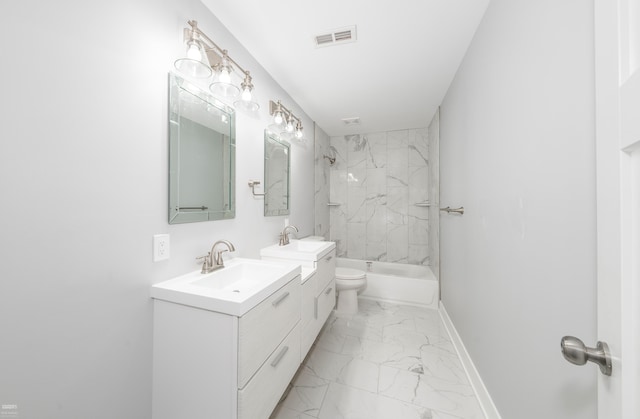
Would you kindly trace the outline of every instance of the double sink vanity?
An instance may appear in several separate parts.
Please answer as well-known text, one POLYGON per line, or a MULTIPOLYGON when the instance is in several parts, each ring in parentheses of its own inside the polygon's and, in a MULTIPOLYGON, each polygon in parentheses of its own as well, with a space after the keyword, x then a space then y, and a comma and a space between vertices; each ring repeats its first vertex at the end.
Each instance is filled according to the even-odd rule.
POLYGON ((154 285, 151 292, 154 302, 153 419, 199 418, 242 419, 268 419, 312 345, 335 304, 335 242, 291 240, 289 244, 268 246, 260 251, 261 260, 237 258, 225 262, 225 266, 208 273, 194 272, 154 285))

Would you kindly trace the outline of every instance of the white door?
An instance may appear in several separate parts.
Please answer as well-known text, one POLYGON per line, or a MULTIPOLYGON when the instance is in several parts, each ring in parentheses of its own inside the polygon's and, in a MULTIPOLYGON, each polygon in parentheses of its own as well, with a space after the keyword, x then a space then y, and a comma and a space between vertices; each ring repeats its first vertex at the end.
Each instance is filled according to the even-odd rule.
POLYGON ((640 326, 639 280, 640 250, 640 29, 640 0, 595 0, 596 48, 596 140, 597 152, 598 316, 598 339, 608 343, 613 360, 613 369, 610 377, 599 374, 598 385, 598 417, 602 419, 634 419, 640 417, 638 405, 640 385, 638 330, 640 326))

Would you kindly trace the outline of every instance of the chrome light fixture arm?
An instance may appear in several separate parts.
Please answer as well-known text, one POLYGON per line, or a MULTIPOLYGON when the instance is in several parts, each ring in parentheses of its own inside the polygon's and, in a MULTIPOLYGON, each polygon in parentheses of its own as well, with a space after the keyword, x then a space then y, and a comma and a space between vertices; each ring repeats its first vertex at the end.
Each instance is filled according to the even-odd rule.
POLYGON ((255 111, 259 109, 258 103, 252 100, 251 93, 254 88, 253 81, 249 71, 243 68, 239 63, 229 56, 228 51, 217 44, 200 29, 194 19, 187 22, 190 27, 183 29, 184 42, 187 46, 187 58, 177 60, 175 64, 177 70, 188 76, 205 79, 211 77, 213 71, 218 78, 210 85, 210 89, 214 95, 218 95, 228 99, 235 99, 241 91, 241 100, 234 102, 234 106, 239 106, 248 111, 255 111), (235 67, 242 75, 241 89, 231 82, 231 73, 235 67), (193 52, 193 56, 189 55, 193 52))
POLYGON ((281 101, 279 100, 276 102, 270 99, 269 103, 269 107, 270 115, 274 116, 276 125, 278 125, 284 122, 287 124, 287 132, 295 132, 294 136, 298 139, 302 139, 303 134, 302 133, 303 128, 301 119, 294 114, 291 110, 282 105, 281 101), (289 129, 289 125, 291 128, 289 129))
MULTIPOLYGON (((227 59, 229 63, 233 64, 238 70, 246 76, 247 76, 251 73, 241 66, 232 58, 228 55, 228 51, 219 46, 201 30, 197 27, 197 21, 193 20, 189 20, 188 23, 191 27, 191 29, 187 28, 184 29, 184 35, 185 41, 193 38, 193 34, 196 34, 206 42, 201 41, 205 48, 205 51, 214 51, 222 58, 223 57, 227 59)), ((221 61, 212 65, 214 69, 221 65, 221 61)))

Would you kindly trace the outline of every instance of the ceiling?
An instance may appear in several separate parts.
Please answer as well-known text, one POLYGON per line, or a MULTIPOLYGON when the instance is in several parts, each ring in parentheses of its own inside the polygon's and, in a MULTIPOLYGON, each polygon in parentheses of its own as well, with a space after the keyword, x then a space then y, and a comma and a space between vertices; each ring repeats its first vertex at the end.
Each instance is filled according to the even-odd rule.
POLYGON ((201 0, 211 11, 314 121, 330 136, 425 127, 442 101, 490 0, 325 0, 321 1, 299 0, 201 0), (356 25, 356 42, 337 42, 333 46, 316 47, 315 36, 352 25, 356 25), (359 117, 361 124, 346 126, 341 119, 359 117))

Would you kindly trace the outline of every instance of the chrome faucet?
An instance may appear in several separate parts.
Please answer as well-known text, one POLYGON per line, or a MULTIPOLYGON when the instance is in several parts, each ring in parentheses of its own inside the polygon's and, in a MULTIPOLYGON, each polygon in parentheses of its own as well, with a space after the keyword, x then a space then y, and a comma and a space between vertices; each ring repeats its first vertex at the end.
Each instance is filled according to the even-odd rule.
POLYGON ((206 256, 202 256, 197 258, 198 260, 203 259, 203 264, 201 273, 206 274, 212 272, 216 270, 224 267, 224 262, 222 257, 222 253, 228 251, 235 251, 234 245, 230 242, 226 240, 219 240, 214 243, 210 252, 206 256), (223 244, 227 246, 227 249, 221 250, 217 250, 216 248, 219 244, 223 244))
POLYGON ((289 238, 289 233, 286 231, 289 229, 293 229, 296 233, 298 232, 298 228, 292 225, 287 225, 289 226, 285 226, 285 227, 281 233, 280 236, 279 246, 284 246, 289 244, 290 243, 289 238))

